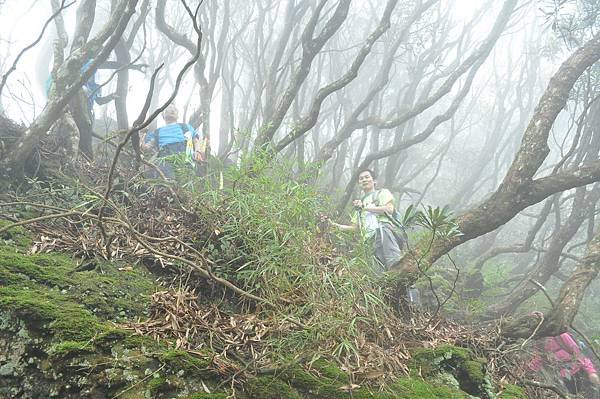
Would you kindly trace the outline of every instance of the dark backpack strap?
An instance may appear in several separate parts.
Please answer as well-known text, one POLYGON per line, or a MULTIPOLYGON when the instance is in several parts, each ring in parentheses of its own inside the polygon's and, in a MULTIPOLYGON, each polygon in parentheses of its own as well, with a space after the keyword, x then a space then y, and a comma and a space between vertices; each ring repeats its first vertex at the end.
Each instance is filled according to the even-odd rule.
MULTIPOLYGON (((381 190, 381 189, 377 190, 376 190, 373 195, 375 196, 375 205, 379 207, 381 205, 379 197, 381 190)), ((392 217, 386 212, 383 214, 393 223, 394 221, 392 217)), ((366 198, 366 197, 367 196, 363 197, 366 198)))
POLYGON ((184 133, 188 131, 189 131, 188 125, 184 123, 178 123, 177 125, 179 126, 182 131, 182 133, 184 133))
MULTIPOLYGON (((380 196, 381 189, 374 191, 372 194, 370 193, 366 195, 362 198, 363 204, 364 206, 364 201, 369 195, 373 195, 374 197, 374 202, 377 207, 381 206, 379 199, 379 194, 380 196)), ((384 214, 394 226, 395 224, 393 218, 386 212, 384 214)))
MULTIPOLYGON (((400 230, 401 235, 401 239, 404 243, 409 241, 408 240, 408 235, 405 227, 400 221, 395 218, 396 211, 396 207, 394 205, 394 210, 391 215, 387 212, 384 213, 384 214, 390 223, 394 226, 400 230)), ((376 198, 376 204, 377 206, 381 206, 381 205, 379 201, 379 196, 381 189, 375 192, 376 198)))
POLYGON ((379 203, 379 194, 381 190, 377 190, 373 192, 373 194, 370 193, 362 197, 361 201, 364 202, 366 198, 370 196, 370 195, 374 195, 375 199, 375 202, 376 206, 380 206, 379 203))
POLYGON ((380 196, 381 189, 377 190, 376 190, 374 194, 375 198, 375 203, 377 207, 381 206, 380 200, 379 196, 380 196))

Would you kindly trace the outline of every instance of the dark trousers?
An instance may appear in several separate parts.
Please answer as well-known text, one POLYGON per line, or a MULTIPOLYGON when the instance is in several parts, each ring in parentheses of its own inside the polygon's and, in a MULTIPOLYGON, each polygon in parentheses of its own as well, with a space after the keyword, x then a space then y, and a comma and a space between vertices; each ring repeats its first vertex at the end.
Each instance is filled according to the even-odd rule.
POLYGON ((571 377, 563 379, 565 386, 570 394, 574 394, 582 396, 587 399, 596 399, 600 396, 598 390, 594 387, 588 379, 586 373, 581 370, 571 377))
POLYGON ((168 144, 160 147, 158 154, 158 166, 159 168, 167 178, 171 179, 175 177, 174 169, 167 159, 160 159, 175 154, 184 153, 186 150, 186 142, 178 142, 176 143, 168 144))

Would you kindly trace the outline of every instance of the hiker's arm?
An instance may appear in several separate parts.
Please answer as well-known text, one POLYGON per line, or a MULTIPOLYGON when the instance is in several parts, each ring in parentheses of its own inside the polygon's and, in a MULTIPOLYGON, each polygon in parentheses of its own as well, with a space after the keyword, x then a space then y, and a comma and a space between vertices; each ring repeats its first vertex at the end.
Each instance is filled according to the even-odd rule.
POLYGON ((357 225, 353 223, 350 225, 341 224, 331 221, 331 220, 327 215, 321 214, 319 218, 320 219, 320 223, 325 223, 336 228, 340 230, 348 231, 353 230, 357 230, 358 226, 357 225))
POLYGON ((354 206, 362 209, 368 212, 379 214, 383 214, 387 213, 391 214, 394 210, 393 202, 391 201, 390 201, 384 205, 380 206, 370 206, 364 207, 362 201, 360 200, 355 200, 353 203, 354 206))
POLYGON ((154 141, 154 133, 153 131, 149 131, 144 133, 141 139, 141 144, 142 150, 148 150, 152 148, 154 141))
POLYGON ((380 214, 384 214, 388 213, 389 214, 393 213, 394 209, 393 203, 391 201, 386 204, 381 206, 371 206, 363 208, 366 211, 373 213, 380 214))
POLYGON ((189 125, 188 126, 192 134, 193 147, 194 149, 193 159, 197 161, 201 161, 204 160, 204 150, 202 143, 202 139, 198 133, 194 128, 189 125))
POLYGON ((590 382, 596 386, 600 386, 600 379, 598 376, 597 371, 593 363, 589 358, 584 356, 580 353, 577 357, 577 361, 578 361, 582 368, 586 373, 590 382))
POLYGON ((341 224, 334 222, 330 222, 331 225, 340 230, 345 231, 353 231, 357 230, 358 226, 354 224, 350 225, 341 224))
POLYGON ((595 385, 600 386, 600 380, 598 376, 597 371, 592 361, 582 353, 580 347, 569 333, 566 332, 561 334, 559 338, 562 343, 564 348, 567 349, 580 365, 587 375, 590 382, 595 385))
POLYGON ((569 333, 562 333, 559 337, 565 348, 569 353, 578 359, 581 359, 585 357, 582 354, 578 345, 569 333))

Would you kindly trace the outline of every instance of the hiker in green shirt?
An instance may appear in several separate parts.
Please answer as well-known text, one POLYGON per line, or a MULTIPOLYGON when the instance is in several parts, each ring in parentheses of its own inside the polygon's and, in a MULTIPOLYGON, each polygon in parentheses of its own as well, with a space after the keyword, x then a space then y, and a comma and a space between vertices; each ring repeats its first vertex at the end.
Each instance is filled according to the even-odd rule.
POLYGON ((342 230, 359 230, 364 237, 372 242, 375 256, 383 271, 386 271, 401 258, 404 241, 392 222, 391 216, 394 212, 394 197, 388 189, 376 189, 376 175, 371 169, 364 169, 359 173, 358 183, 363 192, 363 198, 352 201, 355 211, 352 216, 351 225, 347 225, 331 222, 332 225, 342 230))

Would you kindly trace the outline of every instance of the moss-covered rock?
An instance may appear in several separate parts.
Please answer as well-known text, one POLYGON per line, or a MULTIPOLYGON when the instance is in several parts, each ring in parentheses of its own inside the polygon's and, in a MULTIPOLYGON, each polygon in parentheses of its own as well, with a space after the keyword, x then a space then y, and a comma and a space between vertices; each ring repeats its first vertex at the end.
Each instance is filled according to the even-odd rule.
POLYGON ((315 399, 319 398, 354 399, 392 399, 396 398, 415 399, 459 399, 472 397, 457 388, 433 384, 418 377, 406 377, 380 388, 363 386, 357 384, 353 385, 348 382, 348 378, 344 372, 332 363, 326 361, 322 362, 314 362, 309 370, 297 365, 283 370, 274 377, 263 377, 248 381, 246 387, 249 398, 267 398, 288 399, 304 398, 315 399))
POLYGON ((152 378, 148 383, 148 390, 151 396, 156 396, 159 394, 164 392, 168 392, 170 389, 169 383, 168 383, 166 378, 164 377, 159 376, 152 378))
POLYGON ((193 356, 187 352, 179 350, 167 350, 162 352, 158 356, 159 360, 170 367, 171 369, 185 372, 192 376, 210 378, 215 376, 214 371, 210 368, 211 362, 208 356, 205 359, 197 356, 193 356))
MULTIPOLYGON (((160 345, 150 338, 137 336, 132 331, 116 328, 113 322, 131 320, 145 317, 152 293, 159 288, 151 274, 137 268, 130 272, 120 272, 118 263, 98 262, 96 270, 76 272, 77 263, 67 256, 59 254, 44 254, 26 255, 26 248, 18 247, 15 242, 0 241, 0 372, 3 378, 0 397, 59 397, 63 398, 102 397, 140 398, 185 397, 202 390, 201 371, 206 371, 207 364, 185 353, 172 352, 166 345, 160 345)), ((19 243, 27 244, 24 238, 19 243)))
MULTIPOLYGON (((0 244, 7 245, 14 247, 15 251, 28 249, 31 246, 32 242, 31 234, 27 230, 21 226, 17 226, 8 229, 0 233, 0 244)), ((4 220, 0 220, 0 229, 13 223, 4 220)))
POLYGON ((465 393, 447 386, 437 386, 418 378, 404 378, 393 384, 390 387, 391 392, 389 398, 416 399, 437 399, 441 398, 454 399, 461 399, 470 397, 465 393))
POLYGON ((30 330, 41 333, 48 332, 60 340, 82 340, 89 339, 103 330, 103 325, 92 313, 78 304, 68 300, 58 291, 53 291, 41 289, 36 289, 27 285, 15 286, 0 287, 0 309, 7 310, 27 323, 30 330))
POLYGON ((448 345, 442 345, 435 348, 419 348, 412 351, 412 356, 413 360, 412 364, 414 368, 418 368, 423 376, 428 376, 436 374, 444 365, 451 362, 454 363, 462 363, 474 357, 469 349, 448 345))
POLYGON ((50 346, 49 354, 51 358, 60 358, 62 359, 79 355, 86 353, 91 353, 93 350, 90 341, 64 341, 50 346))
POLYGON ((325 376, 325 377, 339 382, 343 384, 347 384, 350 382, 349 375, 342 370, 339 366, 332 362, 322 358, 320 358, 311 363, 310 367, 319 375, 325 376))
POLYGON ((449 385, 454 385, 461 390, 471 395, 484 399, 491 399, 495 398, 494 389, 486 372, 486 363, 485 359, 475 358, 472 352, 468 349, 449 345, 445 345, 431 349, 427 348, 416 349, 413 353, 413 370, 419 370, 421 375, 435 381, 449 385))

